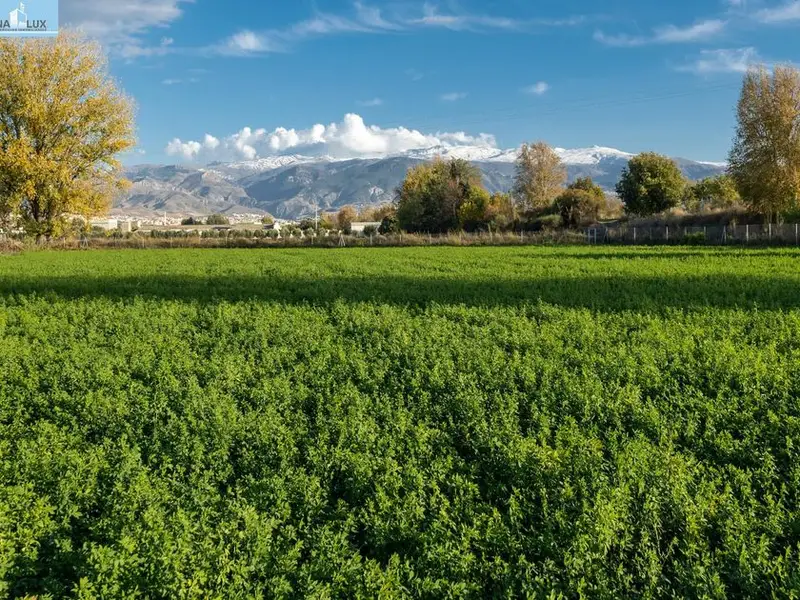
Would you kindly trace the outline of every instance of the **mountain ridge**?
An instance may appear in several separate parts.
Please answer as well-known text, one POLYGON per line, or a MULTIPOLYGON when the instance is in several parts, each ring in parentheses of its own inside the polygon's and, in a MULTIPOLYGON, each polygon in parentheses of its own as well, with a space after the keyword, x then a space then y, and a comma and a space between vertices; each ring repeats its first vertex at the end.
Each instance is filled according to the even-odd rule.
MULTIPOLYGON (((292 154, 263 157, 248 161, 211 163, 202 167, 179 165, 137 165, 126 170, 126 176, 134 183, 127 192, 115 199, 113 212, 201 215, 213 212, 230 213, 243 212, 268 213, 281 218, 299 218, 314 214, 315 210, 335 210, 349 204, 363 206, 391 202, 408 169, 419 163, 440 156, 445 159, 458 158, 469 160, 481 169, 488 191, 508 191, 513 184, 514 164, 518 149, 505 150, 489 146, 453 145, 417 149, 391 155, 353 158, 339 158, 322 154, 318 156, 292 154)), ((610 192, 633 154, 612 148, 594 146, 589 148, 555 149, 567 167, 569 180, 589 176, 610 192)), ((676 158, 676 162, 688 178, 697 179, 723 172, 724 164, 676 158)))

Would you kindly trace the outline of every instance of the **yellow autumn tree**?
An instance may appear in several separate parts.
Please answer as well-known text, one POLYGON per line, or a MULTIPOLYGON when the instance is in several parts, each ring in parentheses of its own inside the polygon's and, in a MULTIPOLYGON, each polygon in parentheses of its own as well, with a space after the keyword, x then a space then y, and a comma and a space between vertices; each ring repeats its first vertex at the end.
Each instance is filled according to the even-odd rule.
POLYGON ((738 122, 734 144, 729 160, 729 171, 743 200, 755 211, 763 215, 770 221, 797 203, 800 198, 800 70, 790 66, 776 66, 772 73, 763 66, 751 69, 745 76, 737 111, 738 122))
POLYGON ((523 144, 517 157, 513 192, 521 213, 529 213, 548 208, 563 190, 567 180, 567 169, 556 152, 547 144, 543 142, 538 142, 531 145, 523 144))
POLYGON ((67 214, 77 214, 87 217, 107 211, 114 196, 125 184, 117 154, 134 146, 133 104, 120 90, 108 73, 106 59, 99 46, 74 33, 63 33, 54 39, 34 39, 0 38, 0 216, 6 223, 17 221, 31 234, 39 239, 57 234, 67 214))

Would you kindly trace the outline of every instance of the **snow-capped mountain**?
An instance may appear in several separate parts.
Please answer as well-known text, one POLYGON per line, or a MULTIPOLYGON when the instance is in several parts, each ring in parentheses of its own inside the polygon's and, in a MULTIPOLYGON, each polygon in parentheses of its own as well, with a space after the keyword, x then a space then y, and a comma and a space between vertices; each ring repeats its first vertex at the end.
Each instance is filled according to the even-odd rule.
MULTIPOLYGON (((459 145, 424 148, 382 157, 336 158, 330 156, 280 155, 233 163, 214 163, 202 168, 146 165, 130 168, 127 174, 134 186, 115 203, 115 210, 206 215, 213 212, 265 211, 282 218, 297 218, 314 213, 315 207, 333 210, 349 204, 364 206, 389 202, 394 199, 394 192, 410 167, 438 156, 445 159, 460 158, 475 163, 482 171, 486 187, 491 191, 508 191, 512 186, 517 149, 503 150, 488 146, 459 145)), ((632 154, 611 148, 596 146, 588 149, 555 149, 567 167, 569 180, 588 175, 607 190, 612 190, 632 154)), ((725 164, 693 161, 677 158, 677 162, 687 177, 697 179, 724 171, 725 164)))

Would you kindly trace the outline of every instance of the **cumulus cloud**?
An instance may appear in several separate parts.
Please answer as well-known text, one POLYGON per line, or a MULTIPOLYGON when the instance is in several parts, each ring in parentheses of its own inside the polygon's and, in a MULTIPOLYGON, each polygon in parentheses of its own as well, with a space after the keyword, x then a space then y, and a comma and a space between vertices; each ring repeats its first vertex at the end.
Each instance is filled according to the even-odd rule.
POLYGON ((442 146, 446 147, 473 146, 496 147, 495 137, 488 134, 471 135, 464 132, 441 132, 429 134, 403 127, 387 128, 366 124, 361 116, 347 113, 341 122, 327 125, 317 124, 308 129, 299 130, 280 127, 273 130, 245 128, 221 140, 209 134, 201 141, 183 141, 176 137, 166 147, 167 154, 187 161, 201 162, 247 160, 284 154, 301 154, 326 155, 336 158, 382 157, 411 150, 442 146))

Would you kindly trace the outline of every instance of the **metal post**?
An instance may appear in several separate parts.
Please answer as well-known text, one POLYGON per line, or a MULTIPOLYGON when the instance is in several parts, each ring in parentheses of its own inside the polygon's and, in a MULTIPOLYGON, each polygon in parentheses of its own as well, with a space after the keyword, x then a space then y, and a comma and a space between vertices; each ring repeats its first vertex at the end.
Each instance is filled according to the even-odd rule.
POLYGON ((636 243, 637 239, 637 231, 635 226, 633 229, 633 240, 634 244, 636 243))
POLYGON ((796 245, 800 245, 800 232, 798 229, 798 224, 796 224, 795 227, 795 231, 796 245))
POLYGON ((667 226, 665 226, 666 232, 666 241, 669 241, 669 227, 667 226))
POLYGON ((771 221, 768 225, 768 234, 770 241, 772 238, 772 226, 771 221))
POLYGON ((746 242, 749 243, 750 236, 749 235, 749 224, 747 224, 746 227, 746 242))

